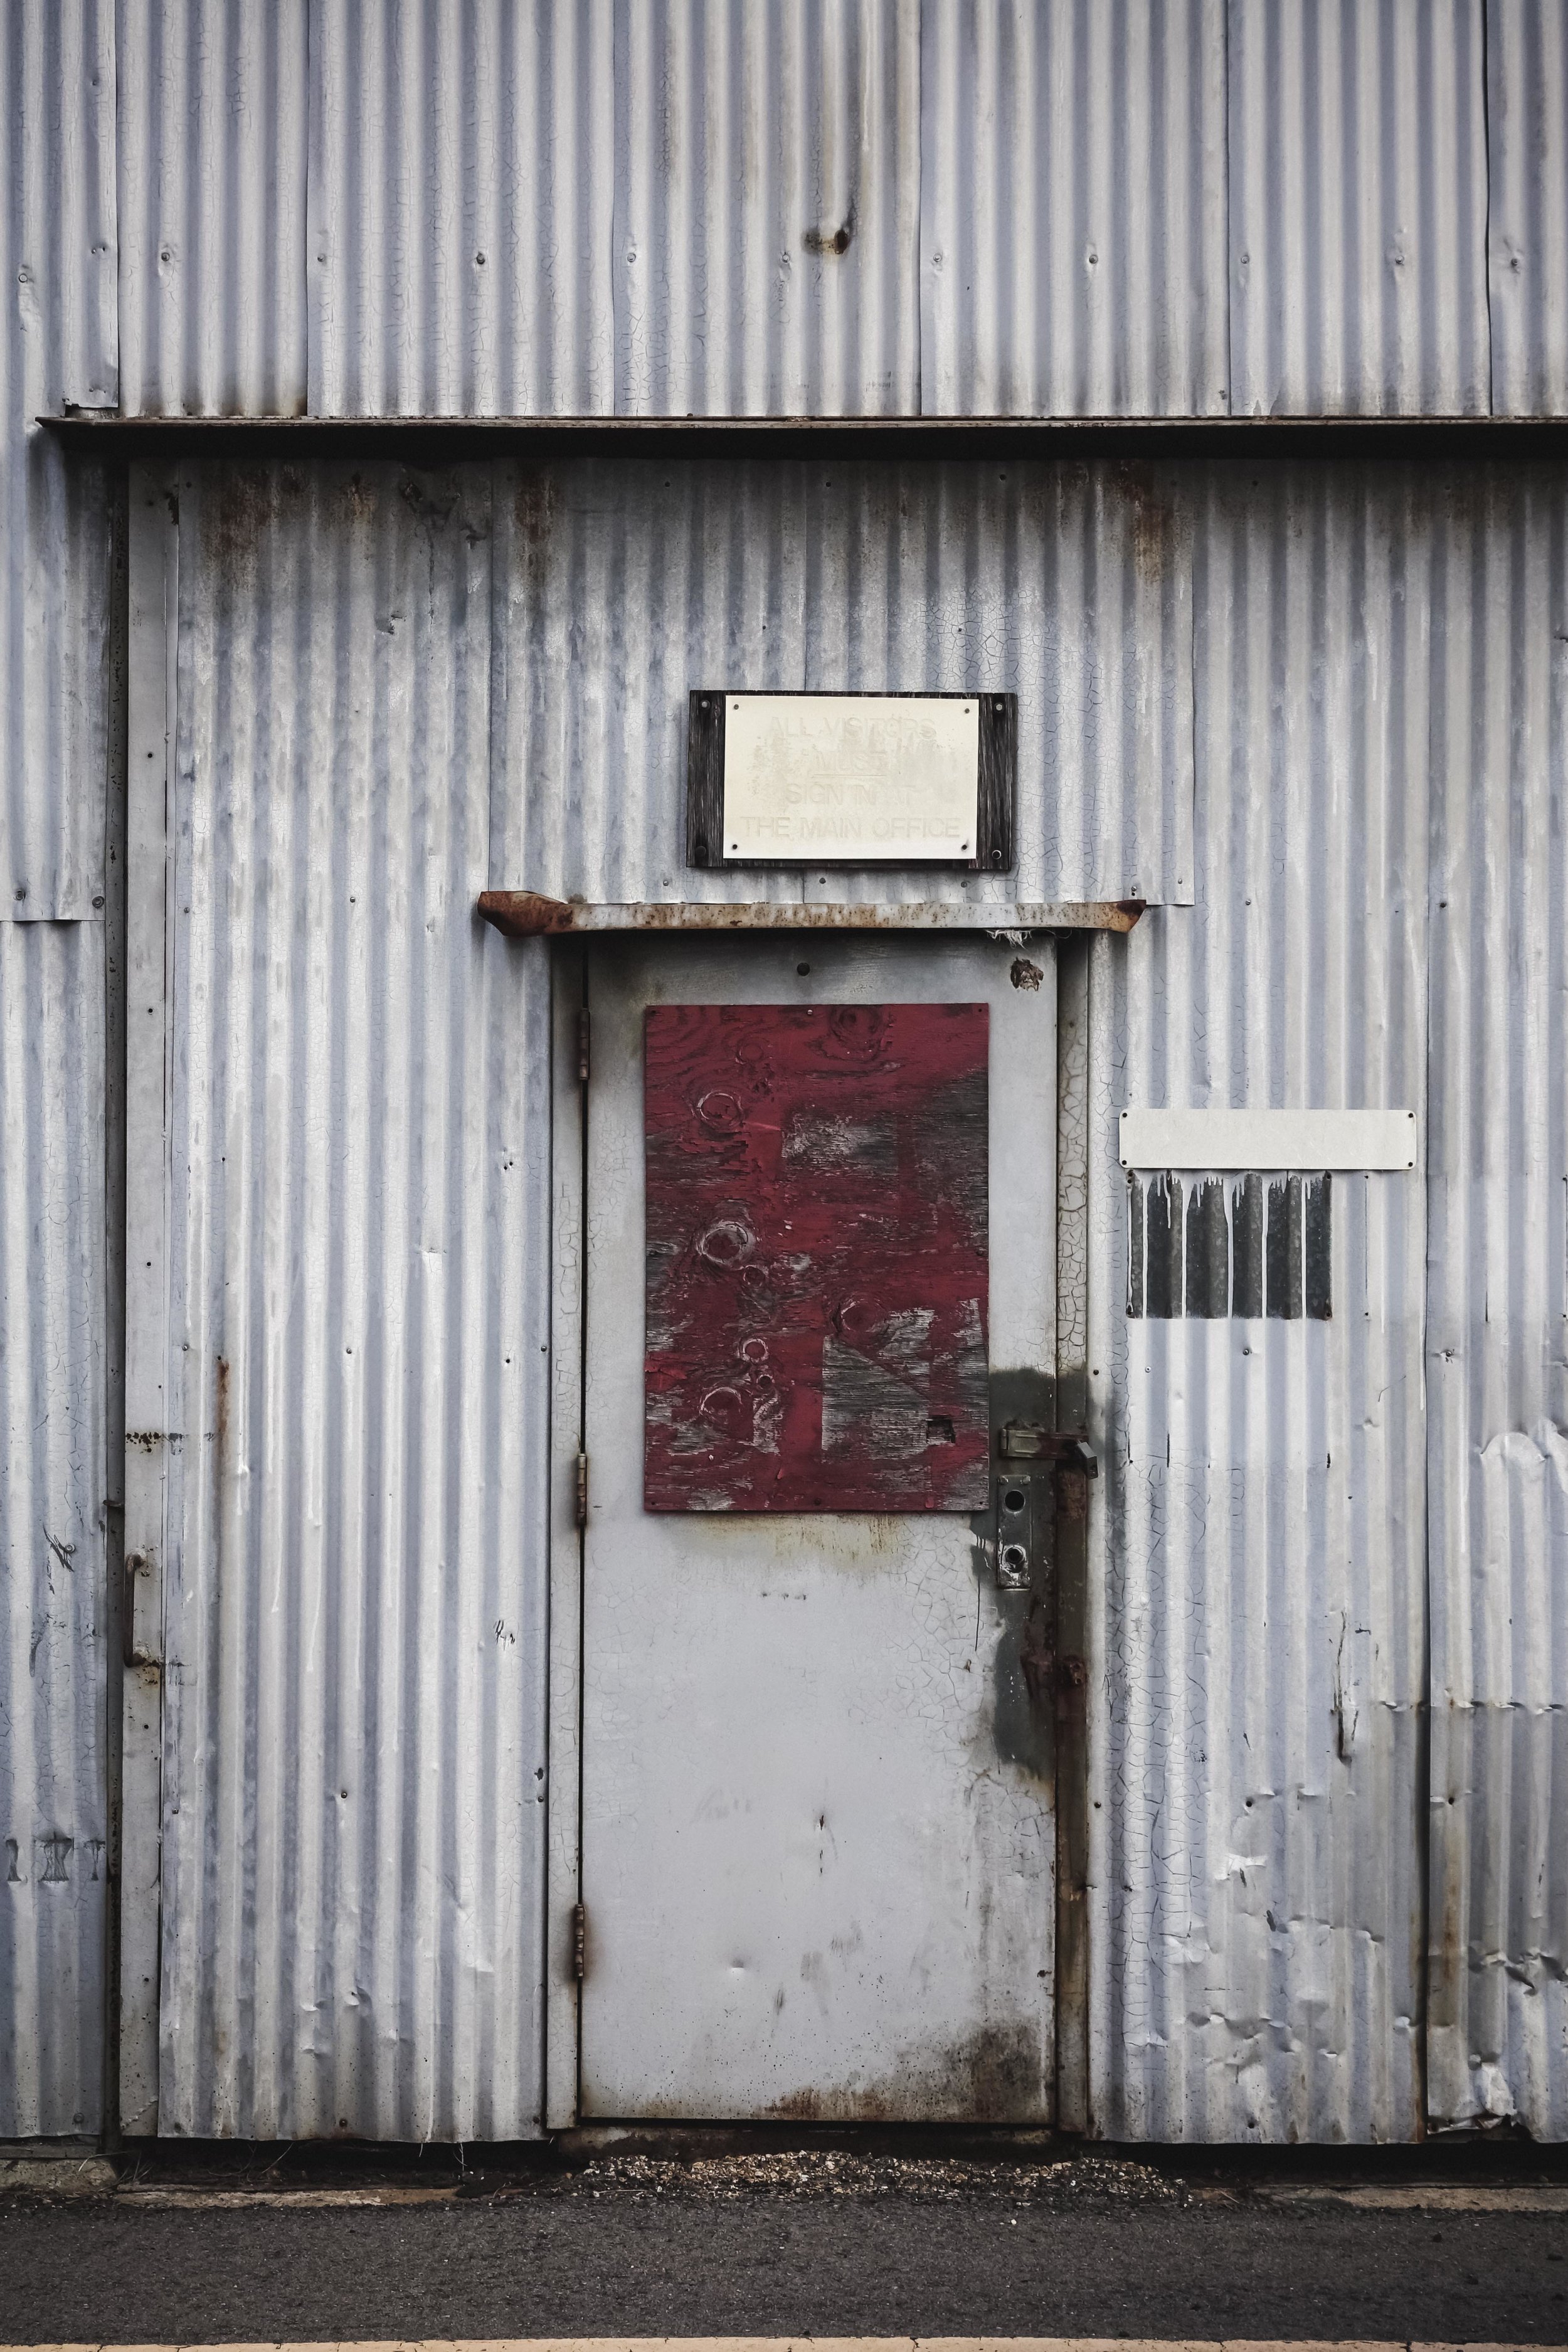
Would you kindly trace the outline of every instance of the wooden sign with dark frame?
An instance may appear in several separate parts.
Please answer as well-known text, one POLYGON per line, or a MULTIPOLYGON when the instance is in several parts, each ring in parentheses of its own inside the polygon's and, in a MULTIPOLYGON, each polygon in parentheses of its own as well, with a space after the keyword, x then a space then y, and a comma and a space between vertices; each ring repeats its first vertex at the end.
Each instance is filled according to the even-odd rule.
POLYGON ((846 867, 930 866, 933 868, 1008 873, 1014 866, 1016 758, 1016 698, 1014 694, 802 696, 800 699, 978 702, 978 765, 975 843, 973 856, 922 856, 907 851, 882 856, 824 856, 802 848, 777 855, 729 854, 725 826, 725 738, 728 704, 739 698, 735 689, 710 688, 689 692, 686 835, 687 864, 693 867, 818 866, 846 867))

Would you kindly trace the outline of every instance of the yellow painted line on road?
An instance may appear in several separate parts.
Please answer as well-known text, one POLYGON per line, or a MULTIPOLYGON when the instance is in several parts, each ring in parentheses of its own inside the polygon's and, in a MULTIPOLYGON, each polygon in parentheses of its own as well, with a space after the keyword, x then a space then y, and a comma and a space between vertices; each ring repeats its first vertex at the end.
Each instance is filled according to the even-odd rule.
POLYGON ((1279 2186, 1259 2190, 1257 2194, 1276 2204, 1331 2204, 1380 2211, 1497 2212, 1568 2214, 1568 2185, 1479 2185, 1447 2184, 1423 2186, 1418 2184, 1352 2187, 1279 2186))

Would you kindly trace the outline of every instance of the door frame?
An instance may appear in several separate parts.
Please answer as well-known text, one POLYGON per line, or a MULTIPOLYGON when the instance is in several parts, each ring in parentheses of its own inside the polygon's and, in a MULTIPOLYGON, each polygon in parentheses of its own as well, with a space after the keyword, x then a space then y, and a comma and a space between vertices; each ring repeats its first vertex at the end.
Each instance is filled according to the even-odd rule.
POLYGON ((178 482, 174 473, 132 466, 127 488, 124 1307, 122 1538, 118 1612, 121 1645, 116 1935, 118 2015, 112 2023, 118 2131, 149 2137, 158 2131, 162 1928, 163 1647, 167 1454, 181 1437, 166 1426, 169 1168, 165 1116, 173 931, 168 909, 168 813, 176 703, 174 607, 178 590, 178 482))
POLYGON ((578 2119, 580 2063, 579 1911, 581 1889, 583 1590, 585 1538, 578 1507, 579 1469, 584 1426, 586 1265, 584 1181, 587 1109, 585 1006, 586 953, 581 942, 553 941, 551 966, 551 1247, 552 1251, 549 1621, 543 2126, 546 2131, 571 2128, 578 2119))
MULTIPOLYGON (((545 2025, 543 2125, 546 2131, 570 2129, 579 2122, 582 1932, 583 1615, 585 1542, 577 1503, 584 1427, 587 1064, 592 1043, 585 1021, 586 954, 581 940, 552 943, 552 1375, 545 2025)), ((1056 2130, 1082 2133, 1089 2126, 1088 1881, 1089 1858, 1089 1652, 1090 1623, 1088 1527, 1058 1519, 1056 1538, 1058 1654, 1066 1663, 1056 1709, 1056 2130)), ((1089 1186, 1092 1164, 1089 1017, 1092 934, 1064 929, 1054 934, 1058 998, 1057 1304, 1058 1353, 1055 1367, 1058 1427, 1085 1427, 1089 1414, 1089 1186)))

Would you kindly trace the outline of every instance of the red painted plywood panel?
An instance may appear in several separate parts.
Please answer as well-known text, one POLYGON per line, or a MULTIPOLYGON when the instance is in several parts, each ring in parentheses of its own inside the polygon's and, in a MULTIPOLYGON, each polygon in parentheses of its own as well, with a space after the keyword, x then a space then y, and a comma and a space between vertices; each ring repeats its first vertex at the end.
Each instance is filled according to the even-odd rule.
POLYGON ((988 1501, 987 1006, 967 1004, 817 1006, 707 1005, 650 1009, 646 1028, 647 1289, 645 1500, 649 1510, 972 1511, 988 1501))

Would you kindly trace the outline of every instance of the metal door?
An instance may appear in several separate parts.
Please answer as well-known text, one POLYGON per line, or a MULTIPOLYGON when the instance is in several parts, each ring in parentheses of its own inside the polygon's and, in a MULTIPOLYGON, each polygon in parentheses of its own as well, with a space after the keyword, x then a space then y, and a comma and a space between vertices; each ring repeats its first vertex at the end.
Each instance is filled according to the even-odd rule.
MULTIPOLYGON (((1017 948, 981 937, 825 939, 605 942, 589 958, 585 1445, 589 1466, 584 1568, 581 2112, 584 2116, 1049 2121, 1052 2108, 1055 1843, 1048 1701, 1032 1696, 1029 1665, 1050 1605, 1047 1490, 1002 1467, 1002 1423, 1049 1412, 1044 1370, 1055 1362, 1056 972, 1048 945, 1017 948), (777 1007, 781 1034, 812 1007, 848 1035, 877 1009, 930 1007, 929 1026, 986 1034, 979 1078, 989 1098, 982 1216, 989 1239, 989 1376, 976 1509, 973 1468, 922 1490, 915 1475, 898 1509, 761 1508, 741 1473, 740 1507, 721 1508, 659 1453, 656 1359, 689 1305, 645 1322, 645 1252, 668 1246, 648 1225, 645 1118, 658 1118, 649 1014, 678 1007, 777 1007), (993 1495, 1026 1508, 998 1546, 993 1495)), ((703 1408, 721 1431, 763 1357, 727 1328, 714 1343, 738 1368, 703 1408)), ((931 1414, 932 1444, 962 1446, 965 1363, 947 1366, 958 1404, 931 1414)), ((706 1098, 702 1117, 721 1129, 741 1113, 706 1098)), ((869 1078, 858 1133, 879 1134, 869 1078)))

